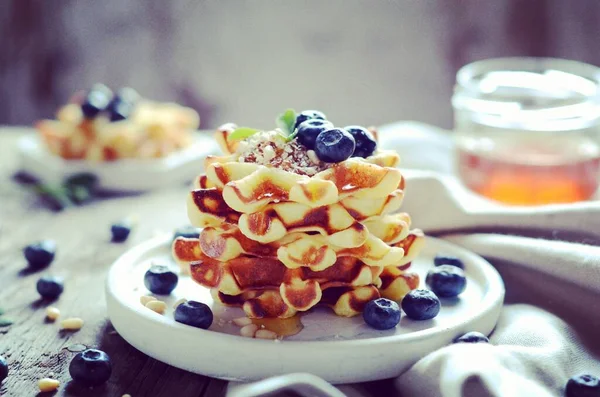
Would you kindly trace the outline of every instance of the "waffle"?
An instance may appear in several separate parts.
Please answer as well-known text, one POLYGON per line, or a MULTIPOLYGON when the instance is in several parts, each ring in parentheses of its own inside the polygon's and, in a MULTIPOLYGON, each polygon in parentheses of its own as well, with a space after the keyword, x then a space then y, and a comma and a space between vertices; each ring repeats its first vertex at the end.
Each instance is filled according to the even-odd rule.
POLYGON ((409 271, 410 264, 422 246, 425 236, 418 230, 411 230, 410 214, 399 212, 404 196, 404 179, 396 166, 400 159, 394 151, 377 151, 368 158, 351 158, 333 165, 324 164, 294 141, 287 143, 276 133, 264 133, 268 139, 240 141, 228 139, 237 126, 228 123, 217 130, 216 137, 225 154, 221 156, 208 156, 205 161, 205 174, 199 176, 187 198, 188 217, 193 226, 204 228, 197 239, 177 238, 172 245, 173 256, 197 283, 210 288, 216 300, 223 304, 241 307, 250 318, 275 317, 286 318, 320 305, 330 306, 339 316, 352 316, 360 313, 367 302, 381 296, 397 300, 419 285, 419 277, 409 271))
POLYGON ((129 118, 111 123, 106 116, 100 115, 92 120, 84 118, 79 105, 74 103, 67 104, 58 110, 56 120, 41 120, 36 125, 42 140, 49 151, 54 154, 68 160, 110 161, 125 158, 152 158, 163 157, 175 151, 191 145, 193 141, 192 131, 198 128, 200 116, 192 109, 170 103, 162 103, 147 101, 138 103, 129 118))
MULTIPOLYGON (((370 234, 364 244, 358 247, 350 248, 345 248, 330 244, 324 236, 316 234, 292 233, 277 242, 262 244, 245 236, 238 228, 232 226, 224 229, 210 227, 206 228, 201 232, 198 242, 191 242, 187 240, 181 240, 173 246, 175 259, 181 257, 180 262, 185 263, 203 259, 200 253, 218 261, 225 262, 243 255, 248 255, 263 258, 276 258, 289 268, 308 267, 315 271, 324 270, 335 263, 337 258, 347 256, 359 258, 366 264, 370 266, 396 266, 404 264, 412 255, 412 251, 418 251, 420 247, 413 242, 405 247, 395 247, 370 234)), ((407 237, 409 232, 407 227, 406 233, 407 237)))

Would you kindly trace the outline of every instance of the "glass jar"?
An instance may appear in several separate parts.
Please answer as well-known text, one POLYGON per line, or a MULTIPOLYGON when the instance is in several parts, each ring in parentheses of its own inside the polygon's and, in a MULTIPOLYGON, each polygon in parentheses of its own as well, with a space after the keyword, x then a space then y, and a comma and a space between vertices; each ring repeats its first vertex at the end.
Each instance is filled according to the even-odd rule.
POLYGON ((600 68, 575 61, 545 58, 501 58, 481 61, 466 65, 458 71, 452 103, 454 109, 457 171, 464 184, 475 192, 501 202, 518 205, 533 205, 573 202, 590 199, 598 188, 600 169, 600 68))

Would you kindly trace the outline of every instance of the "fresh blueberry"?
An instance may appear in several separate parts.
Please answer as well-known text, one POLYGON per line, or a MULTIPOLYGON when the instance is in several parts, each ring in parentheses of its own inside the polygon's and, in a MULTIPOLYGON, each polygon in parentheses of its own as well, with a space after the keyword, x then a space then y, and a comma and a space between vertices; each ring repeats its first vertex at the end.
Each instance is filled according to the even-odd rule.
POLYGON ((156 294, 163 295, 168 295, 174 290, 178 283, 178 276, 174 272, 170 271, 168 267, 163 265, 153 265, 145 274, 144 279, 144 283, 147 289, 156 294))
POLYGON ((135 105, 139 97, 136 91, 130 88, 123 88, 114 96, 107 108, 109 115, 110 121, 113 122, 123 120, 129 117, 132 112, 135 105))
POLYGON ((195 301, 187 301, 177 306, 174 315, 175 321, 198 328, 207 329, 210 327, 213 321, 213 314, 209 306, 203 303, 195 301))
POLYGON ((326 117, 322 112, 314 110, 305 110, 296 116, 296 120, 294 126, 294 131, 301 124, 305 121, 311 119, 315 119, 326 120, 326 117))
POLYGON ((337 128, 333 128, 321 132, 317 137, 314 149, 320 160, 330 163, 337 163, 346 160, 353 154, 355 147, 355 142, 353 137, 345 130, 337 128))
POLYGON ((2 356, 0 356, 0 383, 5 379, 7 378, 9 371, 8 363, 7 363, 6 359, 2 356))
POLYGON ((111 225, 111 229, 112 239, 113 242, 119 242, 117 243, 123 242, 127 239, 131 231, 131 224, 126 221, 122 221, 111 225))
POLYGON ((565 391, 566 397, 600 397, 600 379, 592 375, 586 374, 573 377, 568 380, 565 391))
POLYGON ((368 302, 363 312, 363 318, 366 323, 373 328, 380 330, 385 330, 393 328, 399 323, 401 315, 400 309, 397 303, 385 298, 380 298, 368 302))
POLYGON ((95 349, 86 349, 75 356, 72 360, 69 366, 69 373, 74 381, 87 386, 97 386, 103 384, 110 378, 112 371, 111 361, 108 355, 103 351, 95 349))
POLYGON ((126 102, 119 101, 112 106, 109 112, 109 118, 111 122, 114 122, 124 120, 128 118, 132 112, 133 108, 133 104, 126 102))
POLYGON ((297 129, 297 138, 299 142, 309 149, 314 149, 316 139, 319 134, 325 130, 333 128, 333 125, 329 122, 325 120, 317 119, 310 119, 300 124, 297 129))
POLYGON ((87 95, 81 105, 81 109, 83 114, 85 118, 90 119, 95 118, 98 114, 106 109, 112 97, 112 93, 110 89, 102 84, 95 84, 92 88, 87 95))
POLYGON ((51 240, 43 240, 29 245, 24 248, 23 252, 26 259, 30 267, 34 269, 40 269, 48 266, 53 260, 55 256, 56 250, 56 243, 51 240))
POLYGON ((173 236, 173 240, 177 239, 178 237, 189 238, 199 238, 200 233, 200 229, 197 228, 190 225, 188 225, 176 229, 174 232, 173 236))
POLYGON ((429 271, 426 277, 426 283, 429 287, 437 296, 446 298, 455 297, 462 293, 466 287, 466 278, 463 270, 457 267, 448 265, 442 265, 429 271))
POLYGON ((440 302, 437 296, 432 291, 421 289, 410 291, 403 299, 401 303, 402 308, 407 316, 408 317, 414 320, 428 320, 437 316, 440 310, 440 302))
POLYGON ((57 299, 62 293, 64 289, 63 280, 61 277, 51 276, 42 276, 38 281, 36 285, 37 290, 41 297, 45 299, 57 299))
POLYGON ((356 145, 354 152, 352 156, 355 157, 361 157, 365 158, 371 156, 375 150, 377 146, 376 140, 373 136, 370 131, 363 127, 359 126, 348 126, 343 128, 350 133, 353 137, 355 139, 356 145))
POLYGON ((448 265, 457 267, 461 269, 464 269, 464 264, 461 259, 458 258, 453 256, 447 255, 437 255, 434 259, 434 265, 437 266, 448 265))
POLYGON ((489 343, 489 339, 483 334, 482 333, 473 331, 474 332, 469 332, 461 336, 456 338, 453 342, 454 343, 489 343))

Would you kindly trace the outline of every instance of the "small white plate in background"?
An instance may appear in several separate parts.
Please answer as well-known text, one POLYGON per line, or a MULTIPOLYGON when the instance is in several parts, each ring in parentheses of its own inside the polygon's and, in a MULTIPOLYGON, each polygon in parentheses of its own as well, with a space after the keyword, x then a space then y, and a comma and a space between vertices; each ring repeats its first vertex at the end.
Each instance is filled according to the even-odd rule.
POLYGON ((191 146, 163 158, 151 159, 125 159, 108 162, 93 162, 82 160, 65 160, 49 152, 45 147, 33 129, 32 133, 24 135, 18 142, 18 149, 21 159, 21 169, 39 178, 45 182, 54 184, 59 183, 69 176, 78 173, 91 173, 97 176, 99 180, 99 187, 104 190, 119 192, 137 192, 154 190, 181 185, 192 180, 203 172, 203 166, 204 160, 207 155, 219 153, 219 148, 210 131, 199 131, 194 142, 191 146))

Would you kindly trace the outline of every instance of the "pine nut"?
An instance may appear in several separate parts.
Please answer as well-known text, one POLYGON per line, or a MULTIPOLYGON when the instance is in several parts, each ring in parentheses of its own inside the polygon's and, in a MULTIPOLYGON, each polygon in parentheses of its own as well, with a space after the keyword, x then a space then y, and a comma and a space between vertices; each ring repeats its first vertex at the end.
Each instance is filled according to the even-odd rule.
POLYGON ((275 332, 265 329, 261 329, 255 332, 255 338, 262 339, 277 339, 277 335, 275 332))
POLYGON ((141 304, 145 306, 146 306, 146 304, 150 302, 158 299, 153 296, 141 296, 140 299, 141 304))
POLYGON ((81 329, 84 323, 84 321, 80 318, 67 318, 61 322, 61 325, 62 329, 67 330, 77 330, 81 329))
POLYGON ((243 327, 252 323, 251 319, 247 317, 240 317, 242 318, 237 318, 233 320, 233 323, 241 327, 243 327))
POLYGON ((60 311, 58 308, 54 307, 48 307, 46 310, 46 318, 50 321, 55 321, 60 315, 60 311))
POLYGON ((158 300, 154 300, 149 302, 144 306, 147 308, 159 314, 164 314, 166 310, 167 306, 165 302, 158 300))
POLYGON ((58 380, 47 378, 43 378, 38 381, 38 386, 40 391, 43 392, 49 392, 54 391, 58 388, 60 384, 58 380))
POLYGON ((255 332, 258 330, 258 326, 255 324, 251 324, 245 326, 240 329, 240 335, 242 336, 251 338, 254 337, 255 332))
POLYGON ((175 302, 175 305, 174 303, 173 307, 175 310, 179 305, 187 302, 187 299, 183 298, 182 298, 175 302))

